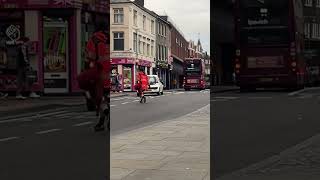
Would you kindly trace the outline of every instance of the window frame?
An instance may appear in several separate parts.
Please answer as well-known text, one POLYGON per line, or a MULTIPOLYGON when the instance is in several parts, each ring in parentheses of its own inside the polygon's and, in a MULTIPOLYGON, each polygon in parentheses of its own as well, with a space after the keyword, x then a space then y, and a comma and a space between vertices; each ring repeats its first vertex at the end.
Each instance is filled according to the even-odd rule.
POLYGON ((146 17, 147 16, 143 15, 143 30, 146 30, 146 17))
POLYGON ((125 47, 124 36, 124 32, 113 32, 113 50, 116 51, 124 51, 125 47), (119 40, 121 42, 122 39, 122 46, 120 46, 124 48, 122 48, 116 49, 116 40, 119 40), (122 34, 122 37, 119 35, 122 34), (118 36, 115 35, 117 34, 118 36))
POLYGON ((124 22, 124 9, 122 8, 113 8, 114 17, 113 22, 114 20, 114 24, 123 24, 124 22), (117 13, 115 12, 118 11, 117 13))
POLYGON ((133 22, 134 26, 138 26, 138 11, 137 10, 133 10, 133 20, 134 24, 133 22))

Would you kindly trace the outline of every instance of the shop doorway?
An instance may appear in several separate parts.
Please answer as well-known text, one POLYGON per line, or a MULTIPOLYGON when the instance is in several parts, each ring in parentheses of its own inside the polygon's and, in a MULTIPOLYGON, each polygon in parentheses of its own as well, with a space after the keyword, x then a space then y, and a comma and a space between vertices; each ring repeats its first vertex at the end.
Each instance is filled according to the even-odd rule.
POLYGON ((44 23, 43 30, 43 57, 44 63, 43 61, 44 71, 44 93, 69 93, 69 56, 68 51, 69 53, 68 40, 68 22, 60 18, 57 20, 52 20, 44 23))
POLYGON ((132 66, 123 65, 123 87, 124 87, 123 91, 133 91, 133 79, 132 66))

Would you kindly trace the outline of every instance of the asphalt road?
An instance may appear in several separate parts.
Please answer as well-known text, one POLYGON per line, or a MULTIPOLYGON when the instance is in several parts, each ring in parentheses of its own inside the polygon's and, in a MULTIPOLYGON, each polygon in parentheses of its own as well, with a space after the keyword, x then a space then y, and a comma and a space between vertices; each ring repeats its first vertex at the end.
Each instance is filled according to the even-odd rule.
POLYGON ((320 91, 313 91, 301 93, 295 96, 289 96, 287 91, 261 91, 245 93, 231 92, 211 94, 211 118, 212 126, 211 131, 213 139, 211 145, 213 155, 212 160, 214 165, 213 174, 215 178, 217 178, 263 160, 276 154, 303 141, 320 132, 319 110, 320 104, 320 91))
MULTIPOLYGON (((97 119, 92 112, 86 112, 84 106, 63 108, 57 109, 50 109, 46 112, 34 112, 33 116, 28 115, 12 118, 0 117, 0 180, 18 180, 22 179, 43 180, 71 179, 84 180, 102 180, 107 179, 109 158, 109 132, 103 132, 95 133, 92 128, 97 119)), ((162 96, 153 96, 147 97, 147 103, 143 104, 137 103, 138 98, 133 96, 114 98, 111 99, 111 124, 112 134, 120 133, 132 129, 152 123, 170 119, 181 116, 196 110, 210 103, 208 91, 196 91, 186 92, 182 91, 166 93, 162 96)))
POLYGON ((200 91, 190 91, 186 92, 184 91, 166 92, 161 96, 148 95, 146 104, 139 104, 139 98, 133 96, 120 98, 116 98, 111 100, 111 135, 118 134, 125 131, 147 125, 148 124, 165 120, 167 120, 179 117, 199 109, 209 104, 210 102, 209 90, 198 92, 200 91))

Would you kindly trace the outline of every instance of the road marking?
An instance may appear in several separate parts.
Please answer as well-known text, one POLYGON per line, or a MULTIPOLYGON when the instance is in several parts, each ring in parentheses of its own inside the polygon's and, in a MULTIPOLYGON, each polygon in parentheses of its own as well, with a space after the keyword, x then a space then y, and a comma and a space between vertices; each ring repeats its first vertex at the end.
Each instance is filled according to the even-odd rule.
POLYGON ((177 93, 173 93, 176 94, 184 94, 186 92, 175 92, 177 93))
POLYGON ((148 98, 153 99, 155 97, 150 97, 148 98))
POLYGON ((226 99, 214 99, 210 101, 216 102, 220 102, 229 101, 226 99))
POLYGON ((123 104, 128 104, 130 102, 122 102, 124 103, 120 103, 122 104, 125 105, 123 104))
POLYGON ((248 99, 272 99, 274 97, 248 97, 248 99))
POLYGON ((292 92, 287 95, 292 96, 293 96, 306 91, 315 90, 320 90, 320 87, 312 87, 310 88, 306 88, 293 92, 292 92))
POLYGON ((311 94, 305 94, 305 95, 297 97, 297 98, 302 99, 308 98, 312 98, 314 96, 311 94))
POLYGON ((73 125, 75 127, 83 126, 88 125, 94 123, 91 121, 87 121, 89 122, 85 122, 73 125))
POLYGON ((224 96, 226 97, 223 96, 221 97, 214 97, 212 98, 221 99, 231 99, 229 100, 235 99, 239 99, 239 97, 230 97, 224 96))
POLYGON ((117 105, 110 105, 110 107, 115 107, 117 105))
POLYGON ((19 139, 19 137, 7 137, 9 138, 4 138, 0 139, 0 142, 3 142, 16 139, 19 139))
POLYGON ((135 100, 132 102, 137 102, 141 100, 139 100, 135 100))
POLYGON ((54 132, 62 130, 60 129, 49 129, 51 130, 47 130, 36 132, 36 134, 44 134, 54 132))

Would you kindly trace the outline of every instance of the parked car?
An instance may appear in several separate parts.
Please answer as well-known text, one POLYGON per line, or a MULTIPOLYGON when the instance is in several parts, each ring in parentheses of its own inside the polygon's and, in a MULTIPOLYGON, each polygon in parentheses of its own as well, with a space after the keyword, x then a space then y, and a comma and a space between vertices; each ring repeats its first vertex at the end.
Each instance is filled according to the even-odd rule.
POLYGON ((161 81, 157 75, 148 75, 149 81, 149 89, 144 93, 147 94, 151 94, 156 93, 158 95, 163 95, 164 86, 162 81, 161 81))

